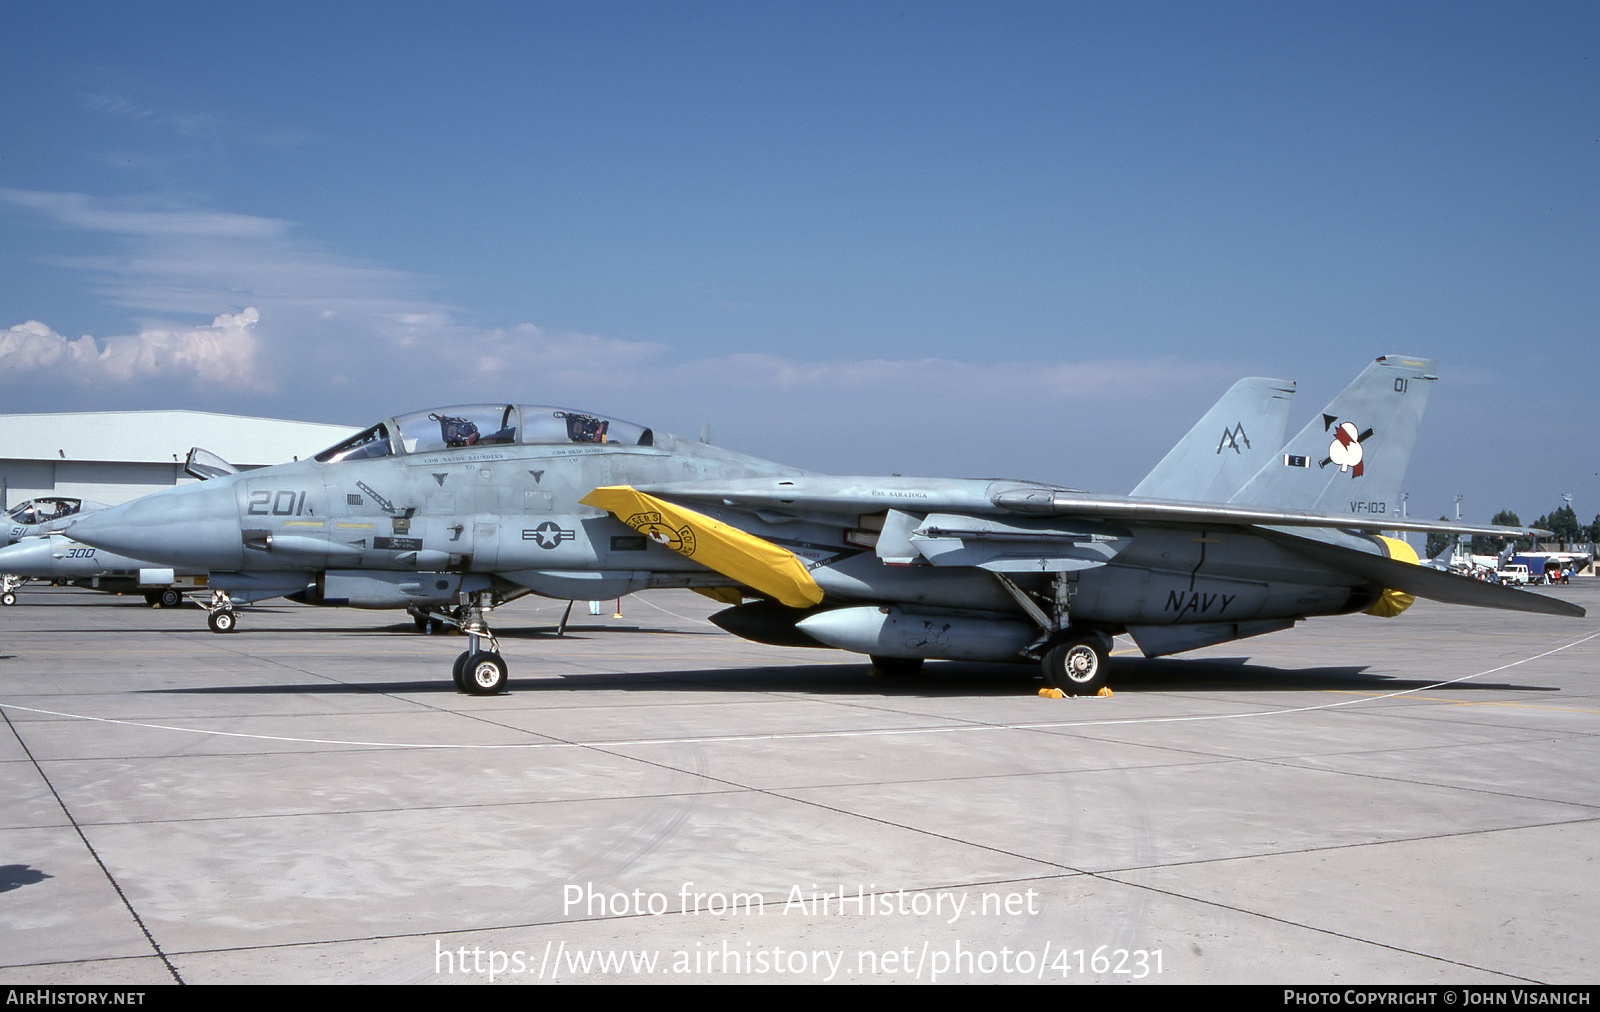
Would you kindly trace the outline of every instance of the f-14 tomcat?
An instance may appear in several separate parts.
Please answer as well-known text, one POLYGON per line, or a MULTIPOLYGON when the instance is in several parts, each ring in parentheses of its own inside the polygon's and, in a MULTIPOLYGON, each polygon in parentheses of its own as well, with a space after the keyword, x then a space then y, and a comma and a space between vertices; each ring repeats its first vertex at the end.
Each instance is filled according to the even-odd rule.
MULTIPOLYGON (((1377 360, 1290 441, 1281 443, 1292 384, 1262 379, 1241 380, 1129 496, 1107 496, 1026 480, 832 476, 810 473, 604 416, 550 407, 504 404, 444 408, 389 418, 309 459, 168 490, 86 517, 69 530, 81 542, 168 565, 247 576, 260 593, 275 585, 323 603, 409 608, 420 618, 460 621, 470 645, 453 666, 457 686, 476 695, 502 691, 508 670, 484 618, 489 609, 523 593, 591 601, 655 587, 695 587, 734 605, 713 618, 723 628, 760 642, 861 651, 886 673, 914 671, 926 658, 1039 662, 1047 681, 1072 693, 1093 693, 1106 683, 1112 636, 1126 632, 1147 656, 1165 655, 1287 628, 1308 617, 1358 612, 1397 615, 1418 595, 1452 603, 1581 616, 1573 604, 1421 567, 1409 546, 1378 531, 1524 534, 1524 529, 1406 521, 1395 512, 1401 481, 1435 374, 1433 361, 1390 355, 1377 360)), ((212 628, 234 627, 226 595, 212 604, 212 628)))
MULTIPOLYGON (((4 511, 4 527, 0 529, 0 552, 24 539, 47 538, 84 514, 104 508, 103 504, 65 496, 41 496, 23 502, 4 511)), ((17 602, 16 590, 33 575, 0 566, 0 606, 11 606, 17 602)), ((0 499, 5 488, 0 484, 0 499)))

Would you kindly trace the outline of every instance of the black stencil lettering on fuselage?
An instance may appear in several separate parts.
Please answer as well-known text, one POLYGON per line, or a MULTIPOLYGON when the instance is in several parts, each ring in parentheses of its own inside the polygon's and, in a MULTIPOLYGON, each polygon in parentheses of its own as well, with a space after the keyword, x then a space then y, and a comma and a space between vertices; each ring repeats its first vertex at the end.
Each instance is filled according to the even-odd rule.
POLYGON ((422 540, 417 538, 401 537, 392 537, 374 536, 373 541, 374 550, 387 551, 416 551, 422 548, 422 540))
POLYGON ((1208 614, 1214 609, 1220 616, 1237 596, 1217 593, 1170 591, 1164 610, 1175 613, 1179 619, 1189 613, 1208 614))

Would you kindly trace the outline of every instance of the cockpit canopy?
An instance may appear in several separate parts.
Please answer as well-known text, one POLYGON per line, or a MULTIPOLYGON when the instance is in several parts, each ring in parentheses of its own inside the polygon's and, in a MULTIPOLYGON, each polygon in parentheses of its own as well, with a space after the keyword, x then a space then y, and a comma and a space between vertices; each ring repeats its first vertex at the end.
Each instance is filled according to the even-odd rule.
POLYGON ((8 510, 7 514, 14 523, 28 525, 46 523, 79 513, 83 506, 83 501, 77 498, 63 497, 38 497, 24 502, 8 510))
POLYGON ((540 445, 577 443, 652 446, 653 430, 627 422, 596 415, 546 406, 488 404, 451 407, 413 413, 386 420, 315 455, 323 463, 497 445, 540 445))

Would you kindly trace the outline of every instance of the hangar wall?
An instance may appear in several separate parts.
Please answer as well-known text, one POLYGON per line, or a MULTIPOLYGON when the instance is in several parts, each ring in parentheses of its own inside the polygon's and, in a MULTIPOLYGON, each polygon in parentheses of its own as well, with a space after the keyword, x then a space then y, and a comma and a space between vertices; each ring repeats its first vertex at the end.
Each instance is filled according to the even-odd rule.
POLYGON ((312 455, 358 431, 354 426, 176 410, 0 415, 0 486, 5 490, 1 509, 42 494, 72 496, 114 505, 160 489, 194 481, 182 471, 190 447, 201 446, 241 468, 261 467, 312 455))

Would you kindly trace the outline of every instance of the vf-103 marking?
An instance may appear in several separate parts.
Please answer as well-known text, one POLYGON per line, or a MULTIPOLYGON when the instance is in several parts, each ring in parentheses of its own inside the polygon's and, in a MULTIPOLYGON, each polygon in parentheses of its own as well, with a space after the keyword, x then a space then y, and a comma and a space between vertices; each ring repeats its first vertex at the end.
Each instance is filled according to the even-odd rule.
POLYGON ((866 653, 883 671, 913 671, 924 659, 1035 660, 1051 682, 1077 694, 1105 684, 1111 636, 1127 632, 1147 656, 1169 654, 1282 629, 1310 616, 1365 612, 1396 615, 1417 595, 1453 603, 1581 616, 1573 605, 1416 566, 1415 553, 1379 530, 1523 533, 1515 529, 1407 521, 1391 513, 1435 375, 1432 361, 1387 355, 1372 364, 1309 425, 1283 442, 1292 383, 1261 379, 1240 380, 1128 496, 1104 496, 1034 481, 817 475, 606 417, 554 408, 500 404, 437 409, 388 419, 310 459, 155 494, 79 521, 71 533, 86 543, 144 558, 309 588, 306 599, 373 607, 408 606, 420 620, 458 620, 470 638, 453 671, 459 687, 480 695, 502 690, 508 671, 484 615, 499 603, 530 592, 565 599, 602 599, 655 587, 692 587, 730 602, 713 620, 741 636, 782 645, 835 647, 866 653), (1353 438, 1361 470, 1306 466, 1339 438, 1328 432, 1341 419, 1363 420, 1353 438), (280 503, 294 510, 262 518, 251 505, 280 503), (1218 431, 1251 432, 1221 452, 1218 431), (1367 509, 1345 511, 1353 481, 1367 509))

